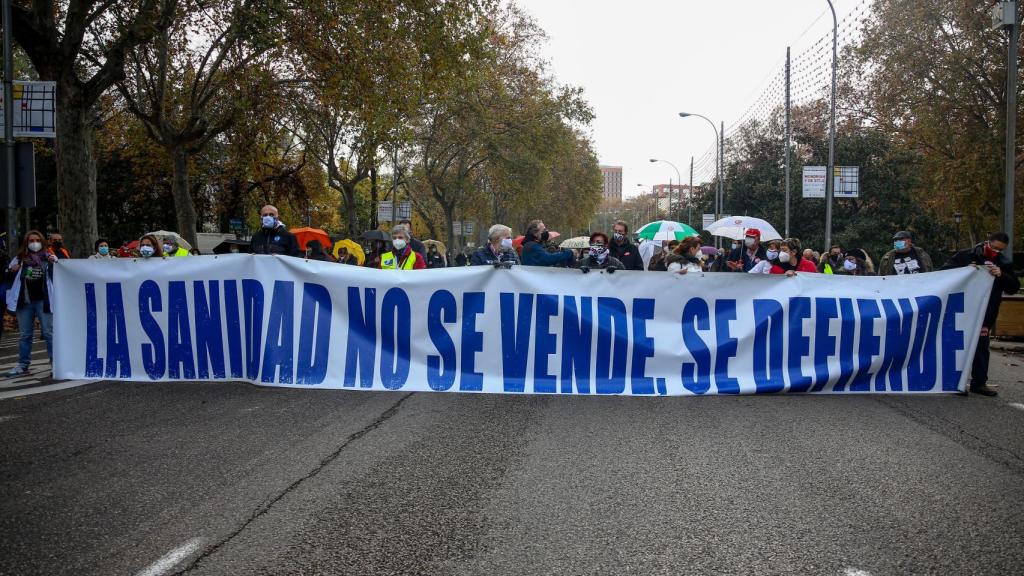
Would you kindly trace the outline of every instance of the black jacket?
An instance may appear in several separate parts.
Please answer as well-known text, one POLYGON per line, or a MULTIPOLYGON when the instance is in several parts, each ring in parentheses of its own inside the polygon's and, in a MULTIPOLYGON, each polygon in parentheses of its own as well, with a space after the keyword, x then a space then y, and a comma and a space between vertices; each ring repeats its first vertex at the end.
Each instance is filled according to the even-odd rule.
POLYGON ((604 261, 600 261, 588 254, 586 254, 577 261, 577 267, 581 269, 601 269, 612 268, 616 270, 624 269, 624 264, 615 257, 610 255, 606 257, 604 261))
MULTIPOLYGON (((738 261, 742 260, 743 265, 742 272, 748 272, 756 265, 758 261, 766 259, 766 251, 763 245, 759 245, 757 250, 753 259, 749 258, 747 246, 741 245, 740 247, 731 251, 728 257, 728 261, 738 261)), ((722 271, 733 271, 725 264, 722 271)))
POLYGON ((471 254, 470 259, 470 265, 474 266, 487 265, 493 265, 502 262, 510 262, 514 264, 520 264, 515 250, 504 250, 497 256, 491 251, 490 244, 485 244, 471 254))
POLYGON ((638 247, 625 239, 621 245, 613 240, 609 243, 609 254, 621 262, 622 266, 626 269, 631 270, 644 270, 643 261, 639 253, 638 247))
POLYGON ((1001 269, 1002 275, 995 279, 985 316, 983 326, 990 329, 994 327, 1001 302, 1003 293, 1014 294, 1018 292, 1021 286, 1020 281, 1015 275, 1010 260, 1001 253, 994 260, 986 257, 983 249, 984 243, 980 243, 973 248, 961 251, 952 256, 946 264, 942 266, 942 270, 964 267, 973 264, 984 266, 985 261, 991 261, 1001 269))
POLYGON ((300 251, 298 244, 295 238, 284 226, 279 224, 274 230, 261 229, 253 235, 250 242, 250 252, 253 254, 272 254, 292 256, 298 256, 300 251))

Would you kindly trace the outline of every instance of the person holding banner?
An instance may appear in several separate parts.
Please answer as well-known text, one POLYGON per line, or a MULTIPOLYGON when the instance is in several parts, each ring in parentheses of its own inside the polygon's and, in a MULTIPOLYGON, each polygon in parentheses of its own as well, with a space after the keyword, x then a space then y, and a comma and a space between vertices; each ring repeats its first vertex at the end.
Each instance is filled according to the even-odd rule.
POLYGON ((781 240, 772 240, 767 243, 766 258, 757 263, 754 267, 749 270, 749 273, 756 274, 769 274, 772 268, 778 261, 778 257, 780 253, 781 244, 781 240))
POLYGON ((94 243, 94 253, 88 257, 91 259, 113 259, 115 255, 111 254, 109 242, 105 239, 101 238, 94 243))
POLYGON ((604 269, 611 273, 624 267, 621 261, 610 255, 608 248, 608 236, 603 232, 595 232, 591 234, 589 242, 590 244, 588 252, 578 262, 578 267, 584 274, 594 268, 599 269, 604 269))
POLYGON ((53 291, 53 272, 52 263, 59 259, 55 253, 46 251, 42 233, 34 230, 27 233, 19 251, 9 264, 6 274, 10 287, 6 294, 7 309, 16 315, 20 332, 18 364, 5 374, 6 378, 27 374, 31 362, 32 344, 35 318, 39 319, 42 336, 46 343, 47 351, 52 363, 52 313, 50 295, 53 291))
POLYGON ((566 263, 570 263, 575 260, 571 250, 565 249, 548 253, 543 244, 548 241, 549 235, 543 220, 533 220, 528 225, 524 235, 521 258, 522 264, 526 266, 540 266, 551 267, 566 263))
POLYGON ((508 266, 520 263, 512 244, 511 228, 501 224, 494 224, 488 231, 488 244, 482 246, 473 253, 470 258, 470 265, 474 266, 487 265, 501 265, 508 266))
POLYGON ((685 274, 689 272, 704 272, 703 254, 701 250, 701 239, 698 237, 690 237, 681 241, 677 247, 669 254, 666 257, 666 265, 667 271, 679 274, 685 274))
POLYGON ((154 235, 146 235, 139 240, 139 245, 132 257, 140 257, 144 259, 154 258, 152 257, 162 258, 164 255, 160 241, 154 235))
POLYGON ((986 270, 995 278, 983 321, 978 344, 972 364, 970 392, 988 396, 997 396, 997 391, 987 385, 990 356, 989 346, 991 333, 996 324, 1003 293, 1010 295, 1017 293, 1021 287, 1020 280, 1015 276, 1010 259, 1003 254, 1009 242, 1009 236, 1004 232, 997 232, 990 235, 986 241, 952 256, 948 262, 942 266, 942 270, 972 266, 986 270))
POLYGON ((403 270, 426 269, 426 264, 423 255, 413 250, 410 241, 411 236, 406 226, 400 225, 391 230, 393 250, 383 253, 380 260, 380 270, 403 270))
POLYGON ((773 265, 770 273, 779 275, 784 274, 789 277, 795 276, 797 272, 808 272, 817 273, 817 267, 810 261, 802 258, 802 249, 799 239, 793 238, 789 238, 782 241, 780 245, 780 251, 778 257, 778 262, 773 265))

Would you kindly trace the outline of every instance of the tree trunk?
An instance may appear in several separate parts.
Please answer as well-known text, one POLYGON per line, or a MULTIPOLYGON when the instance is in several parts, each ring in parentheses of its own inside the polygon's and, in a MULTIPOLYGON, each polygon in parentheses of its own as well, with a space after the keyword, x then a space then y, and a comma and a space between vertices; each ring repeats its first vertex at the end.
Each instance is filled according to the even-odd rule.
POLYGON ((170 150, 172 156, 173 164, 172 195, 177 215, 178 234, 193 246, 197 247, 196 224, 197 217, 189 183, 189 154, 183 147, 177 147, 170 150))
MULTIPOLYGON (((68 97, 58 99, 56 121, 56 131, 58 136, 55 140, 58 204, 58 226, 64 238, 65 245, 74 257, 84 257, 92 252, 93 244, 99 236, 97 226, 96 166, 93 148, 93 130, 90 118, 90 107, 81 105, 68 97)), ((112 210, 118 207, 105 207, 112 210)))
POLYGON ((355 184, 345 182, 341 185, 347 228, 347 232, 350 237, 354 237, 358 235, 357 228, 358 228, 356 208, 356 195, 355 184))
MULTIPOLYGON (((369 229, 376 229, 379 224, 377 218, 378 188, 377 173, 375 166, 370 168, 371 195, 370 224, 369 229)), ((393 211, 397 210, 397 206, 393 205, 393 211)))
POLYGON ((455 238, 453 226, 454 216, 453 217, 454 209, 454 203, 450 204, 442 204, 442 208, 444 212, 447 229, 447 246, 449 250, 453 255, 457 252, 458 248, 455 244, 455 238))

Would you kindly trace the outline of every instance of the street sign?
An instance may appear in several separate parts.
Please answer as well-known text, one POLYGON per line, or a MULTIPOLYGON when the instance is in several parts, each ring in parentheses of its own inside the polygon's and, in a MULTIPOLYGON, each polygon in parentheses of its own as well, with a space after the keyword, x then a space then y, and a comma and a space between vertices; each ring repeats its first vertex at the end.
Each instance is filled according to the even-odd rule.
POLYGON ((398 204, 398 220, 407 219, 411 219, 412 211, 411 206, 411 202, 407 201, 403 201, 398 204))
POLYGON ((468 236, 472 236, 474 232, 474 222, 470 221, 466 221, 463 227, 463 231, 464 235, 468 236))
POLYGON ((834 166, 834 198, 855 198, 859 197, 859 166, 834 166))
POLYGON ((702 214, 702 228, 705 229, 715 222, 715 214, 711 213, 702 214))
POLYGON ((394 220, 393 215, 393 201, 379 201, 377 207, 377 220, 390 222, 394 220))
MULTIPOLYGON (((13 112, 13 136, 18 137, 34 137, 55 138, 55 122, 56 118, 55 95, 55 81, 14 81, 12 89, 14 103, 13 112)), ((0 140, 4 133, 3 94, 0 90, 0 140)))
POLYGON ((827 167, 823 166, 803 166, 803 198, 826 198, 826 179, 827 167))
POLYGON ((462 236, 462 221, 453 221, 453 236, 462 236))

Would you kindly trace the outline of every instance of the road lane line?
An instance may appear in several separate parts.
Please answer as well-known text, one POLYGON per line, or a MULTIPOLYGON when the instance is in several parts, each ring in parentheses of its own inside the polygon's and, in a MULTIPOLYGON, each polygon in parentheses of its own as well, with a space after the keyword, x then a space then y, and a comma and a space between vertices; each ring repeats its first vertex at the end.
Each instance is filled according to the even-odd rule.
POLYGON ((871 576, 871 574, 867 571, 855 568, 846 568, 843 573, 843 576, 871 576))
POLYGON ((1011 407, 1022 410, 1024 410, 1024 404, 1012 402, 1007 404, 1011 407))
POLYGON ((193 553, 198 550, 202 543, 202 538, 197 537, 189 540, 180 546, 172 550, 137 574, 136 576, 162 576, 171 570, 180 562, 193 553))
POLYGON ((99 380, 72 380, 70 381, 60 382, 53 384, 31 388, 5 391, 0 393, 0 400, 25 396, 41 393, 61 390, 76 387, 95 382, 99 382, 99 380))

